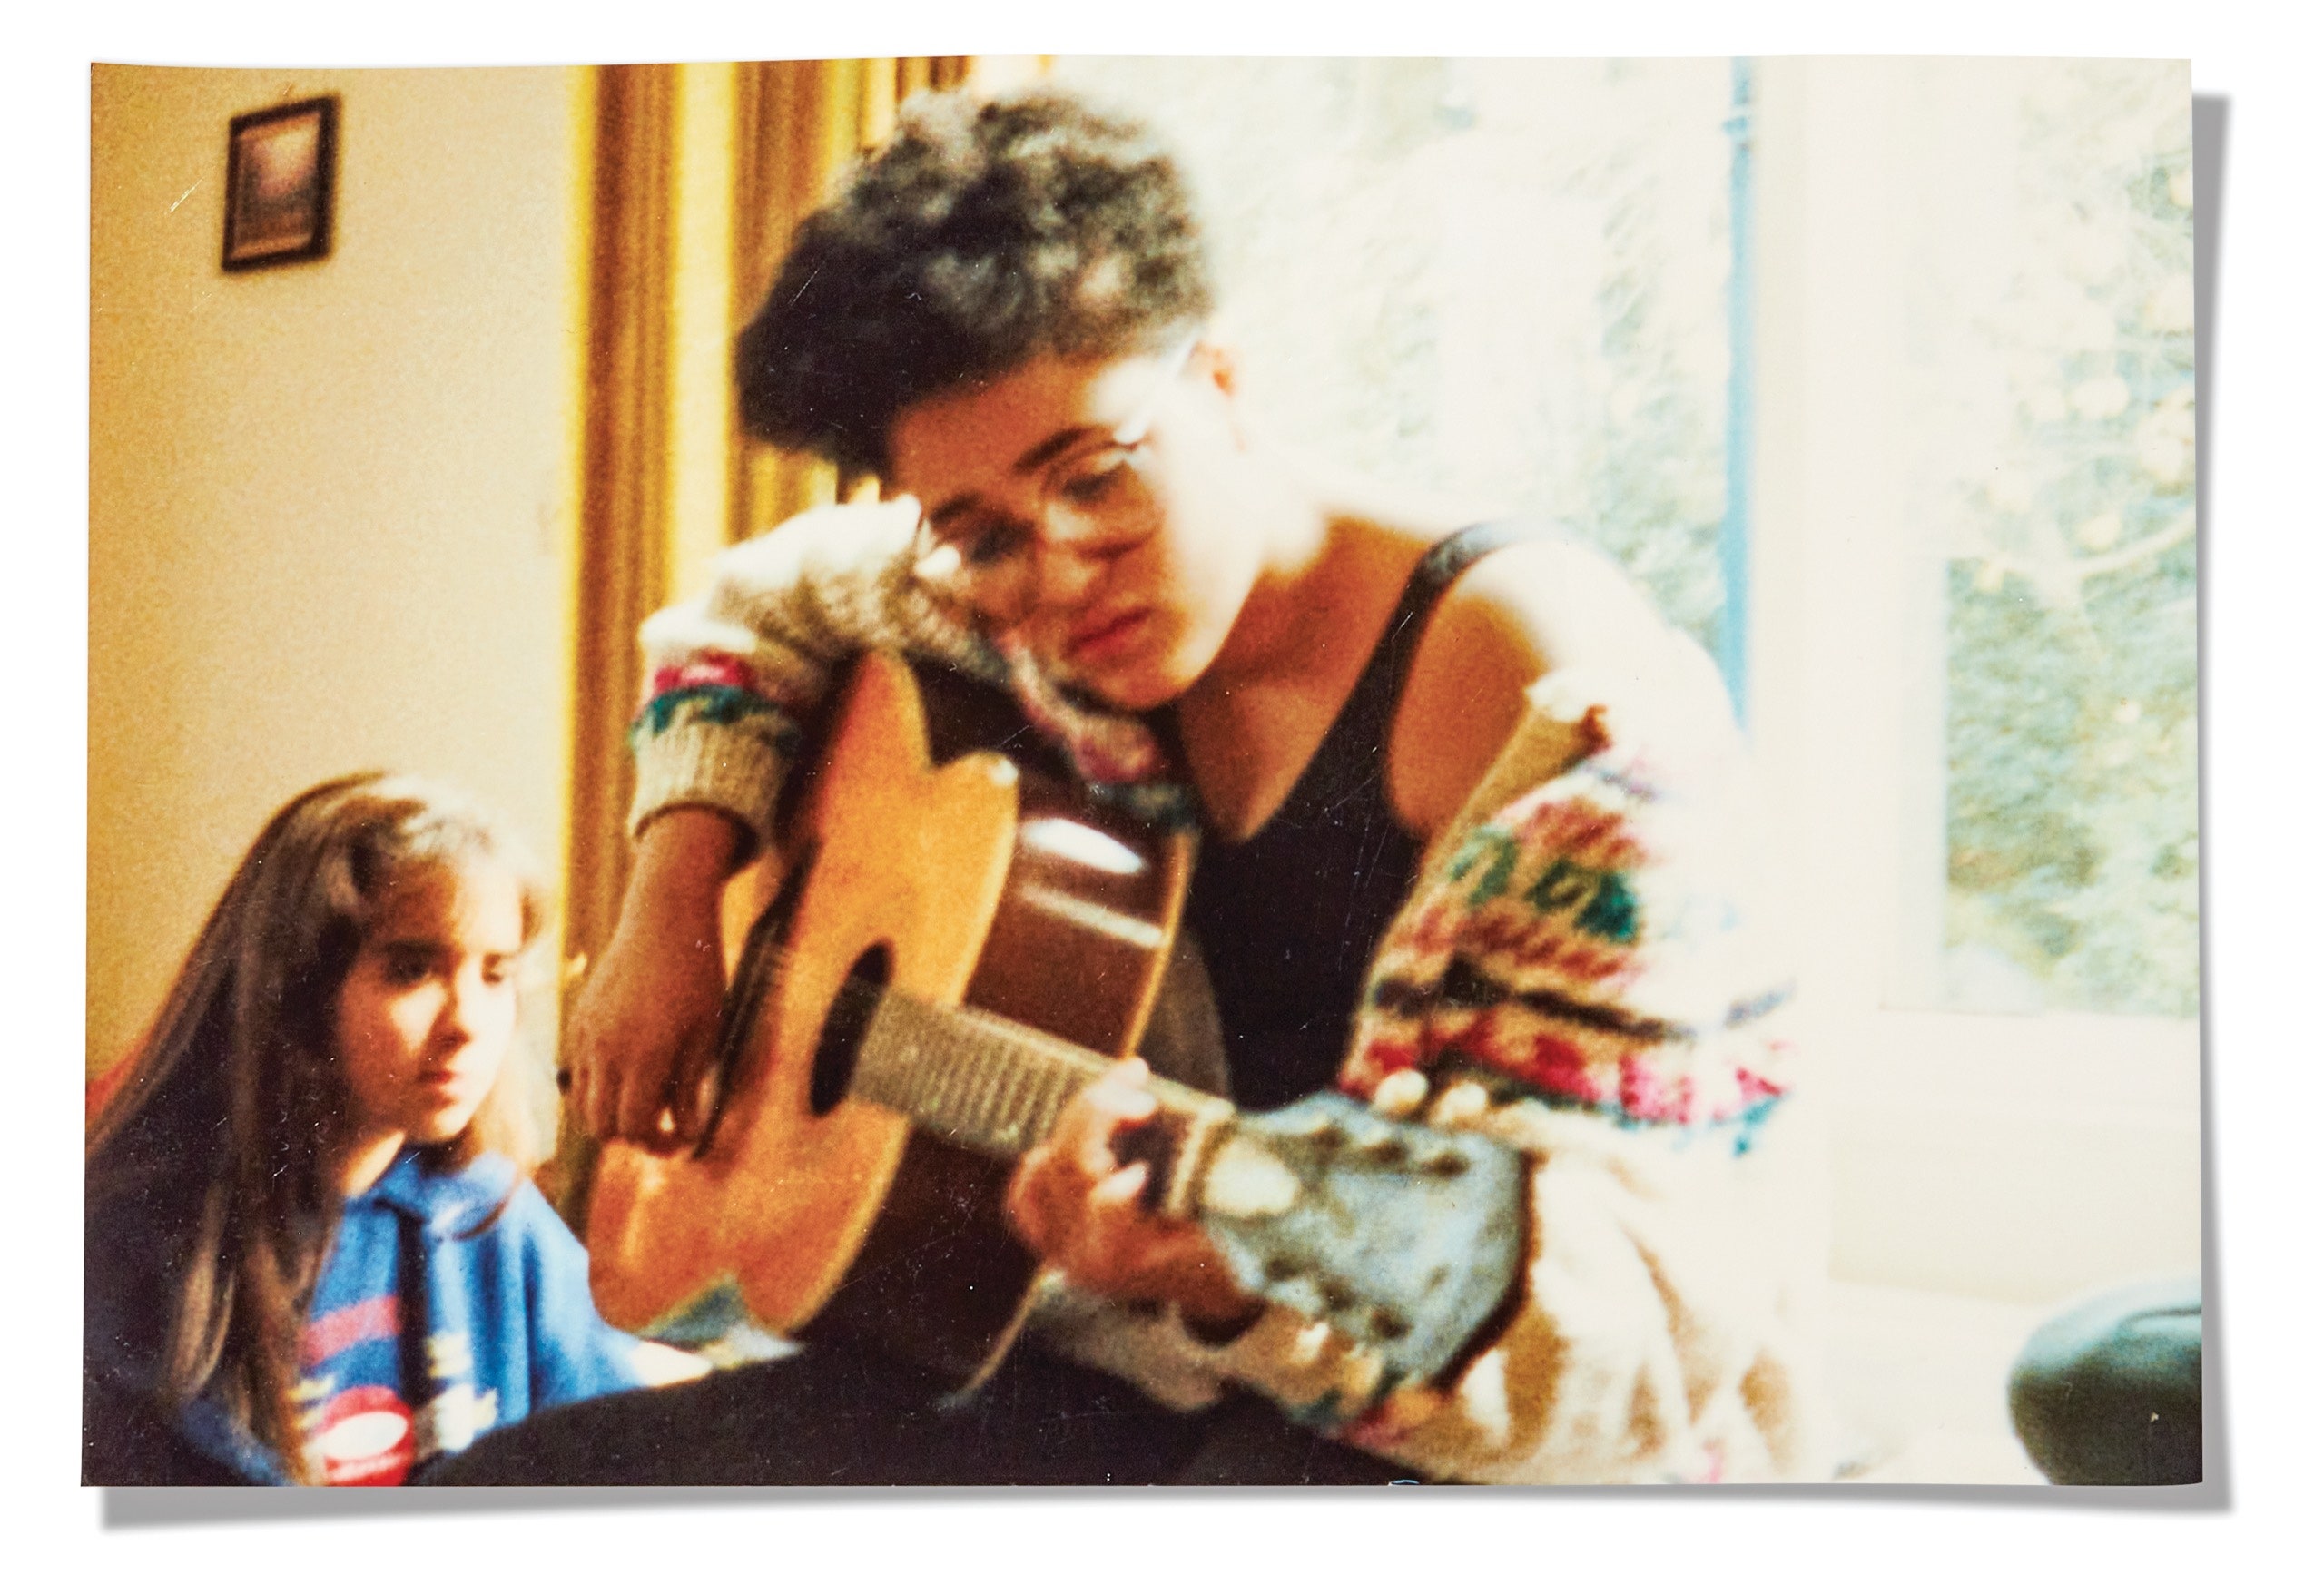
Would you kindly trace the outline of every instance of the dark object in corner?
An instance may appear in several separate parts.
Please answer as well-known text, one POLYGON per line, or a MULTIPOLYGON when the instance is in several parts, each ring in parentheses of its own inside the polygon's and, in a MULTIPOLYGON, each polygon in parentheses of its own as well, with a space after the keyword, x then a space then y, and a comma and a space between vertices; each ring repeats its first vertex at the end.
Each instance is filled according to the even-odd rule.
POLYGON ((324 258, 330 251, 335 190, 339 100, 326 95, 236 116, 230 123, 222 267, 229 272, 324 258))
POLYGON ((2032 1335, 2011 1372, 2009 1396, 2013 1422, 2030 1456, 2052 1483, 2147 1486, 2192 1484, 2202 1481, 2201 1283, 2192 1278, 2133 1285, 2086 1300, 2046 1323, 2032 1335))

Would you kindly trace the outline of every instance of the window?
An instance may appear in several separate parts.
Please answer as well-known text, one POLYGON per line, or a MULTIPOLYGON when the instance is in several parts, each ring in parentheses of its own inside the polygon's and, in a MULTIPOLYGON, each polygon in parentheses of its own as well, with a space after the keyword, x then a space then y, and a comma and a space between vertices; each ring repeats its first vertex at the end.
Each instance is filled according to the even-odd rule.
POLYGON ((1932 1002, 1974 1010, 2044 1008, 2191 1017, 2198 998, 2193 180, 2186 72, 2169 62, 1985 62, 1974 76, 1932 62, 1913 84, 1918 111, 1941 133, 1915 144, 1908 178, 1923 185, 1906 288, 1913 443, 1910 530, 1941 547, 1945 571, 1945 874, 1942 969, 1932 1002))
MULTIPOLYGON (((1897 806, 1899 880, 1884 999, 1897 1007, 2189 1017, 2199 991, 2195 782, 2192 171, 2186 69, 2171 62, 1832 62, 1823 75, 1858 104, 1778 153, 1777 185, 1856 157, 1861 198, 1819 217, 1864 274, 1839 286, 1863 301, 1858 333, 1844 302, 1800 299, 1768 319, 1825 355, 1859 449, 1813 461, 1880 474, 1853 518, 1877 523, 1866 566, 1902 579, 1884 650, 1879 726, 1898 729, 1900 757, 1861 788, 1897 806)), ((1305 450, 1374 476, 1571 521, 1619 556, 1678 623, 1737 669, 1727 606, 1749 538, 1729 432, 1750 434, 1757 366, 1731 386, 1736 200, 1751 201, 1737 156, 1738 70, 1728 62, 1066 59, 1053 76, 1148 119, 1179 149, 1204 199, 1254 405, 1305 450)), ((1801 290, 1800 232, 1777 224, 1765 238, 1767 293, 1801 290)), ((1828 624, 1832 609, 1808 601, 1792 611, 1828 624)))
POLYGON ((2133 1273, 2184 1271, 2200 1253, 2194 712, 2191 199, 2189 79, 2183 63, 1905 60, 1565 62, 1061 60, 1054 77, 1149 118, 1179 147, 1205 198, 1252 406, 1302 448, 1371 475, 1568 519, 1609 547, 1722 664, 1742 694, 1772 810, 1768 841, 1834 1136, 1834 1266, 1844 1277, 2034 1300, 2133 1273), (1748 639, 1730 641, 1729 598, 1748 585, 1748 639))
POLYGON ((2195 846, 2190 108, 2184 63, 1790 59, 1757 63, 1758 483, 1753 527, 1754 743, 1777 821, 1770 839, 1792 900, 1790 921, 1834 1135, 1835 1269, 1843 1277, 2036 1301, 2138 1274, 2186 1272, 2200 1261, 2201 1199, 2195 846))
POLYGON ((1620 556, 1678 624, 1717 650, 1726 597, 1718 543, 1728 511, 1729 199, 1733 70, 1728 61, 1198 60, 1062 58, 1051 77, 1147 119, 1178 151, 1196 186, 1220 261, 1226 330, 1246 353, 1252 405, 1303 451, 1384 479, 1473 498, 1480 516, 1519 512, 1567 520, 1620 556))

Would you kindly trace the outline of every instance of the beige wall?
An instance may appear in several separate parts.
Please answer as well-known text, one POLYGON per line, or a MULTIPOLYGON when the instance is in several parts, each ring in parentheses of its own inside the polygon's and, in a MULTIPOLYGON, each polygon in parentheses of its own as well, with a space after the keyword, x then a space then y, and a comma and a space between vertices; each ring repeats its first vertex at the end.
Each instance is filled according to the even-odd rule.
POLYGON ((504 810, 553 870, 561 860, 579 355, 584 74, 571 70, 292 72, 97 67, 93 81, 88 1057, 101 1067, 140 1029, 237 857, 275 804, 325 775, 378 763, 458 781, 504 810), (219 267, 226 123, 234 113, 326 91, 342 95, 335 250, 326 261, 228 276, 219 267))

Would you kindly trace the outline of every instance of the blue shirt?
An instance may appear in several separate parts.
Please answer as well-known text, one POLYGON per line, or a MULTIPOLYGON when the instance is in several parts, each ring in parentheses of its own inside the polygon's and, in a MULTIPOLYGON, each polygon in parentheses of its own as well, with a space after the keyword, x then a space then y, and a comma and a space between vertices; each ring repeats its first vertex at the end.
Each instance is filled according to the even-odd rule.
MULTIPOLYGON (((317 1287, 300 1350, 301 1381, 295 1392, 320 1480, 354 1485, 399 1482, 435 1455, 458 1451, 478 1435, 545 1408, 641 1385, 635 1356, 642 1342, 604 1323, 588 1293, 586 1254, 537 1190, 504 1158, 487 1154, 456 1173, 435 1172, 407 1149, 370 1189, 348 1200, 317 1287)), ((121 1238, 153 1239, 144 1217, 92 1220, 84 1376, 84 1474, 94 1485, 143 1479, 286 1481, 284 1464, 206 1394, 165 1417, 150 1402, 166 1315, 145 1250, 119 1254, 121 1238)))

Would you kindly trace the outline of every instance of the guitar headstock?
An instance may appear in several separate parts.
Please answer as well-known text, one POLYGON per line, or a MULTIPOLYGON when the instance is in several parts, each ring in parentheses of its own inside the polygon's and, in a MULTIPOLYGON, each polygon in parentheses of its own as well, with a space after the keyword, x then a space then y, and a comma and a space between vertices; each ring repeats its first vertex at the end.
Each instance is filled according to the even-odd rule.
POLYGON ((1479 1134, 1389 1119, 1347 1096, 1325 1091, 1272 1113, 1242 1116, 1209 1155, 1194 1198, 1194 1209, 1244 1288, 1324 1323, 1379 1353, 1390 1381, 1434 1375, 1451 1363, 1504 1302, 1522 1264, 1526 1163, 1516 1152, 1479 1134))

